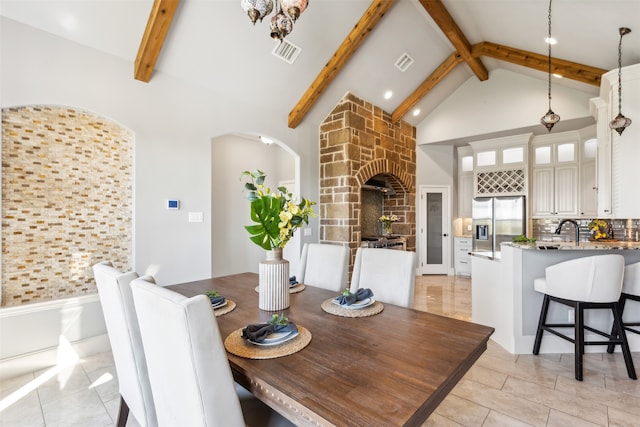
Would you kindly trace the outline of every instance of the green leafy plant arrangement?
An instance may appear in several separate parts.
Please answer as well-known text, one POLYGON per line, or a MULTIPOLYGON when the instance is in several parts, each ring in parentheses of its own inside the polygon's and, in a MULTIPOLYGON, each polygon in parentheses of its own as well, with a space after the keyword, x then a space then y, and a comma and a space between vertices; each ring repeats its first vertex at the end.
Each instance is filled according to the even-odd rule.
POLYGON ((265 173, 259 170, 241 172, 241 179, 248 179, 243 189, 247 192, 246 197, 251 203, 250 217, 255 224, 244 227, 251 235, 250 240, 265 250, 271 250, 275 248, 283 248, 292 237, 298 228, 308 223, 309 217, 315 216, 312 207, 316 203, 302 197, 298 203, 293 195, 284 187, 278 187, 278 193, 273 193, 264 183, 266 177, 265 173))
POLYGON ((513 242, 518 243, 535 243, 537 239, 533 238, 529 238, 524 235, 519 235, 521 236, 514 237, 512 240, 513 242))
POLYGON ((280 326, 288 325, 289 323, 289 319, 283 315, 273 314, 269 322, 269 323, 273 325, 280 326))

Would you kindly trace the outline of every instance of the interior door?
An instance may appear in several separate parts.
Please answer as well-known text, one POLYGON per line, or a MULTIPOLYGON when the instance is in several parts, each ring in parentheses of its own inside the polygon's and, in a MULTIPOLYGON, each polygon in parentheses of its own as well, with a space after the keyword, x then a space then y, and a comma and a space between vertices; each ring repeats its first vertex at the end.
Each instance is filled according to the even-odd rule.
POLYGON ((449 274, 451 267, 451 240, 450 225, 452 220, 450 216, 450 186, 420 186, 420 202, 421 220, 419 233, 420 243, 420 264, 419 269, 422 274, 449 274))

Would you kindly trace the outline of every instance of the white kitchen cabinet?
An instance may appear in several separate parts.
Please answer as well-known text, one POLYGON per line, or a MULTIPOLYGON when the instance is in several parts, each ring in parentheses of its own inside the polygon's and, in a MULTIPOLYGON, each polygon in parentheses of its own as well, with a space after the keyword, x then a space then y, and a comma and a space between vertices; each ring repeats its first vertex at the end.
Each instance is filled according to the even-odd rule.
POLYGON ((474 196, 474 177, 473 173, 474 167, 474 158, 471 146, 458 147, 458 218, 472 218, 472 200, 474 196))
POLYGON ((532 184, 532 196, 530 202, 533 217, 542 217, 551 215, 555 215, 555 208, 554 199, 555 195, 554 186, 554 168, 550 167, 546 168, 535 168, 532 173, 533 177, 532 184))
POLYGON ((579 181, 578 132, 566 132, 557 134, 545 135, 535 138, 532 147, 533 158, 532 181, 531 214, 534 218, 538 217, 576 217, 578 213, 578 202, 579 198, 578 187, 579 181))
POLYGON ((591 100, 592 115, 596 118, 597 124, 598 152, 597 166, 598 198, 598 216, 616 218, 640 218, 640 197, 638 197, 638 184, 640 180, 640 168, 637 163, 640 156, 640 127, 637 119, 640 115, 640 97, 636 95, 640 92, 640 64, 633 64, 622 68, 622 113, 633 120, 632 125, 625 129, 622 135, 609 129, 608 124, 618 113, 618 70, 614 69, 602 75, 600 96, 591 100))
POLYGON ((474 167, 473 172, 474 176, 473 191, 473 197, 487 197, 513 195, 528 195, 529 178, 528 161, 528 149, 533 133, 524 134, 479 141, 474 141, 469 143, 473 151, 474 167))
POLYGON ((589 134, 581 144, 580 155, 580 198, 580 216, 584 218, 594 218, 598 216, 597 203, 598 199, 597 176, 597 169, 596 165, 598 149, 598 140, 594 137, 590 137, 591 133, 596 131, 594 126, 593 126, 586 130, 589 134))
POLYGON ((472 249, 472 237, 454 237, 454 252, 455 274, 458 275, 471 276, 471 258, 469 254, 472 249))
POLYGON ((594 218, 598 216, 597 202, 596 161, 581 163, 580 168, 580 216, 586 218, 594 218))
POLYGON ((542 168, 534 168, 533 173, 532 212, 533 217, 571 217, 577 215, 578 205, 578 166, 565 166, 542 168))
POLYGON ((578 212, 578 166, 559 166, 555 168, 554 181, 554 192, 555 214, 562 217, 573 216, 577 216, 578 212))
POLYGON ((459 176, 458 183, 458 216, 461 218, 471 218, 472 216, 473 185, 474 179, 473 174, 465 174, 459 176))

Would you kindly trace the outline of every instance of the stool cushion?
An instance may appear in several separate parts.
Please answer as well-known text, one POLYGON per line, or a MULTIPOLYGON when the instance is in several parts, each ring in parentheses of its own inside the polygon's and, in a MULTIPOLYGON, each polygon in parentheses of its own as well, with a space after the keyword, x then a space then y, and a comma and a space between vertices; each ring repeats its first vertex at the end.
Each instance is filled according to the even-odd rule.
POLYGON ((536 278, 534 281, 534 287, 535 291, 545 294, 547 293, 547 282, 545 278, 536 278))
POLYGON ((640 262, 635 263, 627 265, 625 268, 624 275, 623 287, 622 292, 626 293, 631 295, 640 296, 640 262))
POLYGON ((576 301, 591 302, 613 302, 619 299, 621 291, 624 272, 624 258, 617 254, 584 257, 570 260, 546 267, 544 282, 538 279, 534 280, 534 289, 545 294, 559 298, 576 301))

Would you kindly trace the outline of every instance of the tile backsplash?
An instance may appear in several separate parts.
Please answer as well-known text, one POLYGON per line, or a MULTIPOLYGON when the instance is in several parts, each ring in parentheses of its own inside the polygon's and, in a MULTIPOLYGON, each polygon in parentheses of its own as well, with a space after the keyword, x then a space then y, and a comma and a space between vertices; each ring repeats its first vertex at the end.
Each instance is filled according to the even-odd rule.
MULTIPOLYGON (((555 230, 562 219, 556 219, 532 219, 531 235, 537 239, 543 241, 573 241, 575 238, 575 230, 572 224, 565 224, 562 229, 560 235, 555 235, 555 230)), ((607 221, 611 226, 613 234, 613 238, 620 241, 638 241, 640 232, 640 219, 608 219, 607 221)), ((588 241, 591 235, 588 225, 591 219, 574 219, 579 224, 580 238, 581 241, 588 241)))

